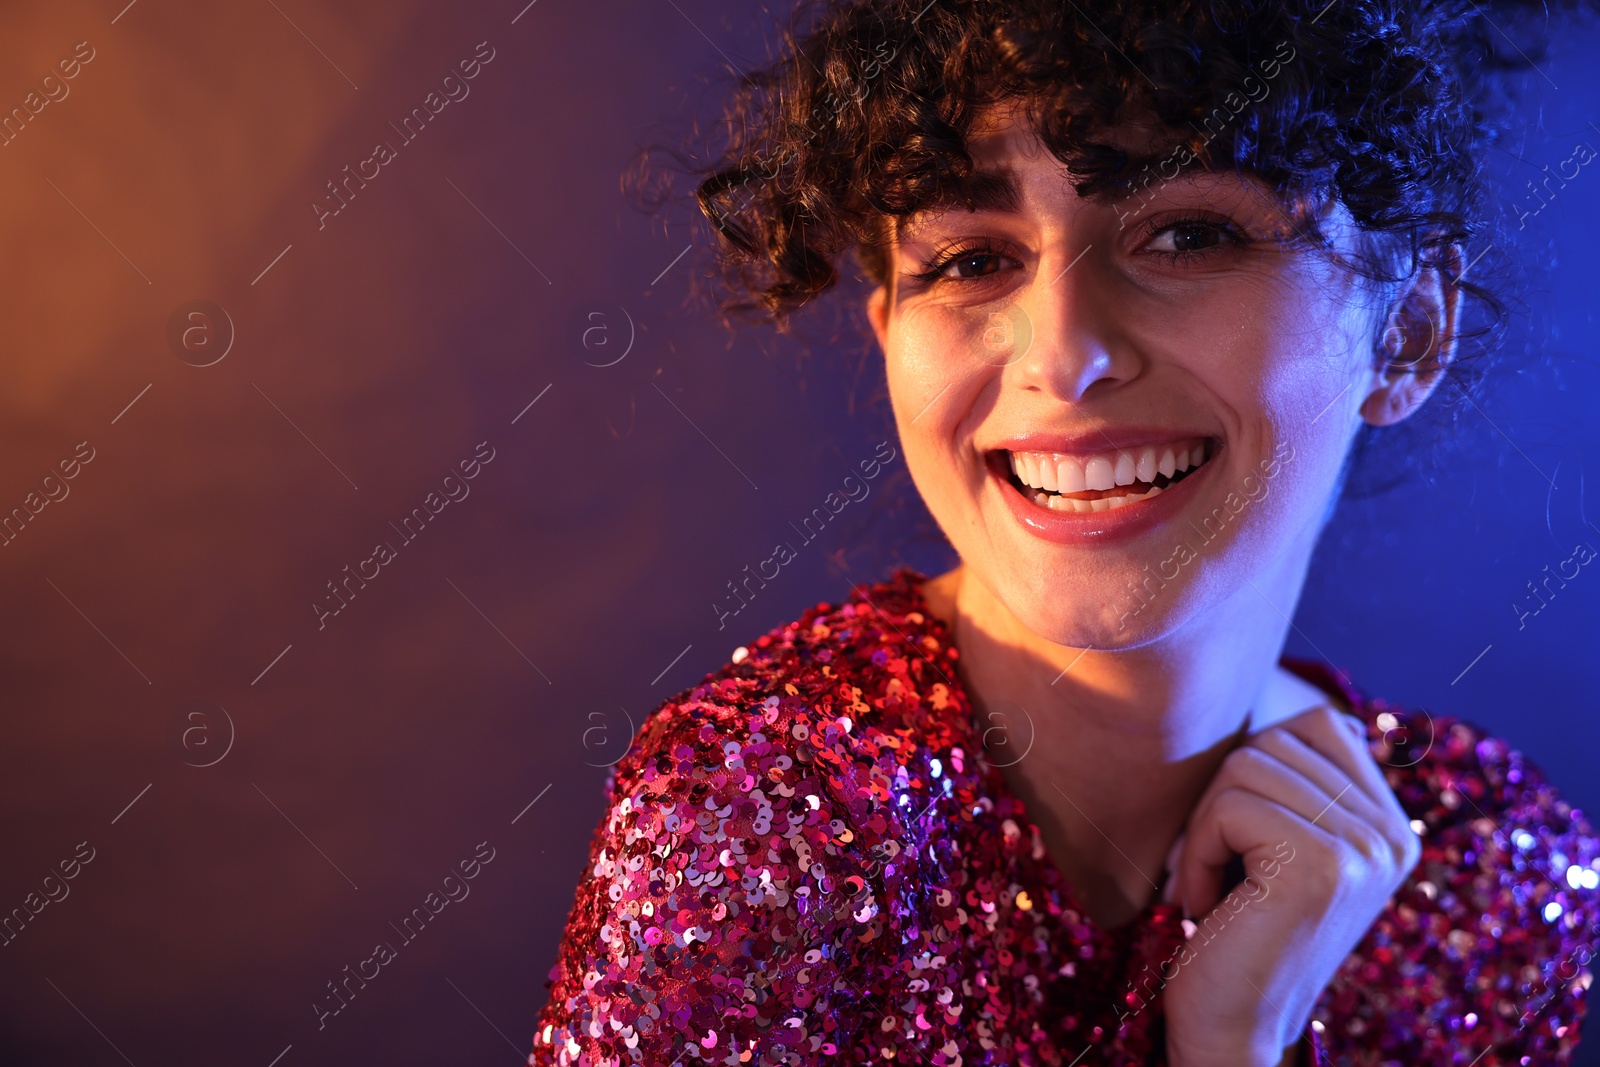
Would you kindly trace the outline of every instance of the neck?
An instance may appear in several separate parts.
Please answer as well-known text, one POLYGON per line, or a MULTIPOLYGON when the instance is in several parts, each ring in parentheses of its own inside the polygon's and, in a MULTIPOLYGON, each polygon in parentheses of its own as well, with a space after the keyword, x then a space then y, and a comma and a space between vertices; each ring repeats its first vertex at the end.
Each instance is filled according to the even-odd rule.
POLYGON ((1012 792, 1020 798, 1085 912, 1103 926, 1116 926, 1136 916, 1160 891, 1167 852, 1226 755, 1248 734, 1316 702, 1316 691, 1276 666, 1309 560, 1285 560, 1209 612, 1150 644, 1124 651, 1078 649, 1049 642, 1028 629, 964 566, 928 582, 923 590, 931 612, 946 619, 961 654, 960 672, 988 751, 1012 792))

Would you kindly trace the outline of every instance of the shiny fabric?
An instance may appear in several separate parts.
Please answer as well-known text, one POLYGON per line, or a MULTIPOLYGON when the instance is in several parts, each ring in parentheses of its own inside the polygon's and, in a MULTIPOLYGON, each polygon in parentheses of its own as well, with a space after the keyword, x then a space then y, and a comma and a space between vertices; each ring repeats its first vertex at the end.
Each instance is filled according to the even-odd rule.
MULTIPOLYGON (((1166 1063, 1159 975, 1186 943, 1179 907, 1153 901, 1133 922, 1107 931, 1083 916, 1019 800, 1009 794, 955 670, 958 651, 921 596, 922 575, 904 567, 838 605, 821 604, 734 653, 732 662, 655 710, 613 769, 527 1062, 531 1065, 931 1064, 937 1067, 1166 1063)), ((1318 665, 1288 663, 1310 681, 1341 693, 1367 725, 1371 749, 1423 839, 1423 859, 1318 1000, 1301 1058, 1323 1064, 1565 1064, 1576 1042, 1600 931, 1600 840, 1516 750, 1465 723, 1367 700, 1318 665)), ((1187 923, 1194 947, 1214 935, 1187 923)))

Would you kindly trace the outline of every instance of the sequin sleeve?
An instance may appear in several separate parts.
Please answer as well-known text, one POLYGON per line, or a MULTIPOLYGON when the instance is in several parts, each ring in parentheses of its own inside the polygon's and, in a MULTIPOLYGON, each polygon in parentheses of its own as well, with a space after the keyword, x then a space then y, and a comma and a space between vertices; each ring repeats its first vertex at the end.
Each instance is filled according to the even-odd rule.
POLYGON ((1600 843, 1585 816, 1561 799, 1537 768, 1504 741, 1458 720, 1374 704, 1373 750, 1423 842, 1422 859, 1354 953, 1349 956, 1312 1013, 1327 1063, 1336 1065, 1405 1064, 1557 1065, 1571 1062, 1600 939, 1600 843))
POLYGON ((596 829, 551 977, 549 999, 537 1022, 530 1065, 734 1063, 745 1067, 830 1058, 843 1048, 850 1015, 812 1004, 858 984, 856 951, 845 950, 855 858, 829 843, 850 839, 848 828, 830 819, 825 784, 796 762, 807 727, 792 697, 760 696, 752 679, 722 678, 653 713, 607 783, 607 812, 596 829))

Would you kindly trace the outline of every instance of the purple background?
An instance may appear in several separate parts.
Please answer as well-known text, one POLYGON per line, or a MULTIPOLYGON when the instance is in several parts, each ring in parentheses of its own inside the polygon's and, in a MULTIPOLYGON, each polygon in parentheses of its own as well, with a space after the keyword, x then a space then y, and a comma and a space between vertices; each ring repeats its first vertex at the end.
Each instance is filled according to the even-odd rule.
MULTIPOLYGON (((795 339, 724 331, 690 290, 707 265, 705 233, 686 209, 640 210, 618 179, 641 146, 680 138, 765 51, 769 17, 703 0, 632 4, 269 1, 239 5, 69 0, 0 14, 0 107, 11 108, 82 39, 96 56, 0 155, 5 387, 0 393, 0 514, 18 505, 84 440, 95 456, 0 552, 0 910, 10 911, 85 840, 95 858, 0 954, 0 1061, 12 1064, 520 1063, 613 761, 642 715, 723 662, 735 646, 903 560, 933 572, 950 565, 897 461, 723 630, 711 605, 892 432, 878 365, 851 301, 826 301, 795 339), (495 851, 470 887, 320 1032, 311 1005, 345 966, 358 963, 482 841, 495 851), (484 40, 495 57, 321 229, 310 205, 396 123, 484 40), (168 318, 192 299, 224 307, 237 335, 223 360, 196 368, 168 346, 168 318), (495 457, 409 544, 390 531, 485 440, 495 457), (320 629, 312 604, 386 538, 398 555, 320 629)), ((1318 559, 1290 651, 1329 657, 1371 694, 1480 721, 1530 754, 1581 808, 1598 811, 1595 640, 1600 628, 1600 579, 1585 570, 1519 632, 1511 605, 1579 540, 1600 543, 1583 510, 1582 479, 1596 451, 1600 375, 1593 358, 1597 170, 1587 169, 1518 238, 1542 273, 1511 343, 1541 358, 1495 384, 1447 475, 1341 511, 1318 559)), ((1600 148, 1593 34, 1570 35, 1531 86, 1527 130, 1496 159, 1509 198, 1581 140, 1600 148)))

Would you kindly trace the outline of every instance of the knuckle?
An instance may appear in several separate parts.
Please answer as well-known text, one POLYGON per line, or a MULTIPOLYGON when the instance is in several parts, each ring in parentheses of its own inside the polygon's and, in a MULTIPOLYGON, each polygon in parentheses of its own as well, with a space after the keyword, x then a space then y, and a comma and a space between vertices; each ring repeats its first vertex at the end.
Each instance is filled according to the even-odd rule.
POLYGON ((1253 803, 1252 797, 1246 790, 1236 787, 1227 787, 1217 792, 1212 802, 1214 812, 1217 817, 1225 819, 1232 819, 1246 815, 1253 803))
POLYGON ((1294 735, 1288 724, 1294 719, 1289 719, 1269 727, 1254 735, 1255 739, 1276 744, 1282 744, 1287 739, 1294 735))
POLYGON ((1361 846, 1352 844, 1349 848, 1342 850, 1339 879, 1342 889, 1347 890, 1351 887, 1368 884, 1373 880, 1374 860, 1361 846))
POLYGON ((1309 862, 1306 868, 1306 881, 1308 890, 1316 899, 1326 901, 1335 899, 1350 885, 1353 877, 1359 873, 1354 851, 1335 842, 1318 841, 1307 848, 1309 862))
POLYGON ((1342 714, 1326 703, 1307 710, 1305 714, 1305 723, 1310 733, 1318 738, 1320 743, 1326 743, 1348 735, 1349 731, 1341 722, 1342 714))
POLYGON ((1344 850, 1338 840, 1329 835, 1318 835, 1305 842, 1304 849, 1310 862, 1308 866, 1318 871, 1339 870, 1344 862, 1344 850))
POLYGON ((1402 827, 1400 854, 1400 869, 1402 875, 1407 875, 1417 868, 1422 856, 1422 841, 1419 835, 1413 831, 1408 823, 1402 827))
POLYGON ((1394 855, 1391 842, 1380 830, 1364 823, 1358 823, 1351 834, 1351 846, 1360 863, 1369 870, 1387 866, 1393 862, 1394 855))
POLYGON ((1225 761, 1235 775, 1246 777, 1257 777, 1259 773, 1270 768, 1275 762, 1273 755, 1254 745, 1244 745, 1232 752, 1225 761))

